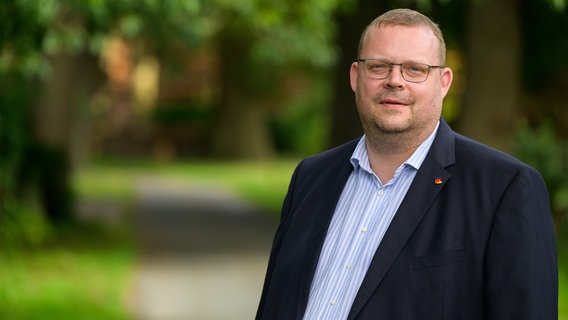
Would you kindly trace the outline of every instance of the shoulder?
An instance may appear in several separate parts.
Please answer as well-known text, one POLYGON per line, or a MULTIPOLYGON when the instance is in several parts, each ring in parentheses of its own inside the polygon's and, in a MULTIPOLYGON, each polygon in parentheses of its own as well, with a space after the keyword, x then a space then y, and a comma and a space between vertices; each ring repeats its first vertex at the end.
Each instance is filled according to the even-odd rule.
POLYGON ((488 146, 465 136, 455 133, 455 145, 456 157, 460 157, 462 161, 473 162, 477 162, 489 164, 495 164, 502 163, 509 166, 526 166, 526 165, 511 155, 504 152, 488 146))
POLYGON ((467 137, 455 133, 455 148, 456 164, 467 170, 472 171, 479 175, 488 174, 504 178, 508 176, 512 177, 520 174, 530 176, 542 181, 540 173, 535 169, 511 155, 483 144, 467 137))
POLYGON ((332 167, 341 163, 349 162, 349 160, 360 138, 357 138, 341 145, 328 150, 318 154, 305 158, 299 165, 306 169, 320 170, 332 167))
POLYGON ((360 139, 356 139, 323 152, 303 159, 297 166, 292 177, 292 184, 307 187, 313 187, 324 181, 328 181, 331 176, 337 176, 347 172, 348 174, 352 168, 350 158, 359 140, 360 139))

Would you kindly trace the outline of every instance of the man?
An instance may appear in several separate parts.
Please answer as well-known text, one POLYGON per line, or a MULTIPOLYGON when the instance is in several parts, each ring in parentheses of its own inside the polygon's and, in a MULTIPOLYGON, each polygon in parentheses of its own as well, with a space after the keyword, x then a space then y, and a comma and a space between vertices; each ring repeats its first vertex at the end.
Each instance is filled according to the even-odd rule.
POLYGON ((557 270, 555 240, 546 188, 540 175, 533 169, 513 158, 457 134, 441 119, 442 102, 452 83, 452 71, 445 66, 445 44, 439 27, 420 13, 405 8, 387 12, 373 21, 362 34, 357 61, 351 65, 350 78, 365 135, 359 139, 302 161, 295 170, 283 207, 281 220, 274 241, 257 319, 451 319, 557 319, 557 270))

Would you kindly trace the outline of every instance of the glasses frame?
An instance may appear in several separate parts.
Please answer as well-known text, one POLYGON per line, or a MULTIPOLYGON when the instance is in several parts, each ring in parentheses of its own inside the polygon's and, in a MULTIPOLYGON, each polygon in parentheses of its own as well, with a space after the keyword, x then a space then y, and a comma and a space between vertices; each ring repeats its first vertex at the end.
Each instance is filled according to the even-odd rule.
POLYGON ((357 58, 356 61, 366 63, 366 61, 379 61, 388 65, 389 65, 389 71, 385 77, 379 77, 367 74, 366 68, 363 68, 363 71, 366 76, 371 78, 380 80, 388 78, 391 74, 394 66, 400 66, 400 70, 402 78, 407 82, 416 83, 420 83, 424 82, 428 79, 431 69, 440 68, 444 68, 444 65, 430 65, 422 63, 411 62, 401 63, 393 63, 379 59, 369 59, 357 58), (424 80, 420 81, 415 81, 406 79, 403 70, 403 65, 414 64, 425 66, 429 69, 424 80))

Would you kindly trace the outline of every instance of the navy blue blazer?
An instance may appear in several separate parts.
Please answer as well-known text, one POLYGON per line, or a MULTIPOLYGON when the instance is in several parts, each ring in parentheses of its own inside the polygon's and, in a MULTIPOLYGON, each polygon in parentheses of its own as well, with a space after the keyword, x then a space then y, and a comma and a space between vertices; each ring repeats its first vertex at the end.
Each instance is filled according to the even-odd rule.
MULTIPOLYGON (((512 157, 457 134, 442 119, 436 138, 376 252, 350 311, 348 319, 451 319, 516 319, 557 319, 558 288, 555 237, 546 187, 540 173, 512 157)), ((306 308, 311 284, 328 227, 343 188, 352 169, 350 159, 357 140, 304 160, 295 169, 283 206, 281 220, 274 239, 264 286, 256 320, 302 319, 306 308)))

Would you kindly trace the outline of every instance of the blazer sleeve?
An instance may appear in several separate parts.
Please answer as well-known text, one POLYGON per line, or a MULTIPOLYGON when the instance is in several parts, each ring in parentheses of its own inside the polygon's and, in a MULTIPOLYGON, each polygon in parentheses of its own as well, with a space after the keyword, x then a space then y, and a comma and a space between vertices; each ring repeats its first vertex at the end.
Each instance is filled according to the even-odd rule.
POLYGON ((487 315, 486 319, 557 319, 558 307, 558 286, 556 244, 547 190, 543 180, 539 173, 528 167, 523 167, 513 179, 503 195, 494 218, 485 258, 485 293, 487 315))

